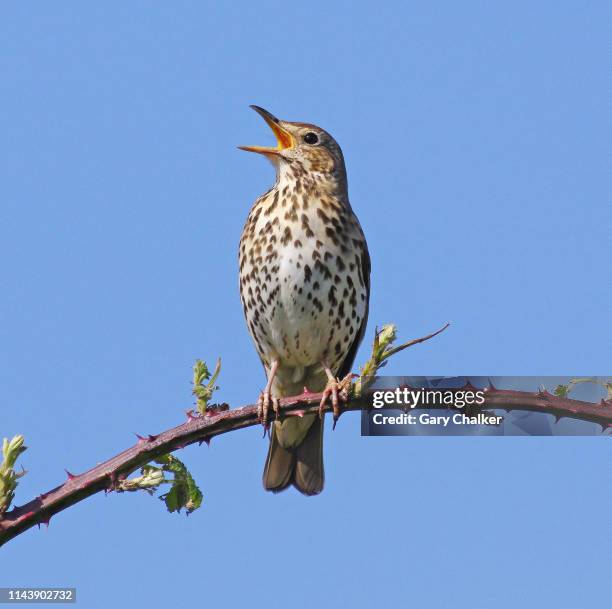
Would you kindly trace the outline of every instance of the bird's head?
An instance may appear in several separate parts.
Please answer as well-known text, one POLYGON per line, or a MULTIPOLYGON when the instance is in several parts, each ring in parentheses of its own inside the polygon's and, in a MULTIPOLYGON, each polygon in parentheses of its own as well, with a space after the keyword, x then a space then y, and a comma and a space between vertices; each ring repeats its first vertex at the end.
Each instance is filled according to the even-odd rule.
POLYGON ((277 118, 269 112, 260 107, 252 105, 253 110, 260 114, 275 134, 277 141, 277 147, 251 146, 239 146, 243 150, 264 154, 277 168, 278 173, 290 172, 297 176, 301 174, 307 175, 319 175, 321 180, 333 182, 339 185, 344 185, 346 180, 344 160, 340 147, 329 133, 319 127, 311 124, 285 121, 277 118))

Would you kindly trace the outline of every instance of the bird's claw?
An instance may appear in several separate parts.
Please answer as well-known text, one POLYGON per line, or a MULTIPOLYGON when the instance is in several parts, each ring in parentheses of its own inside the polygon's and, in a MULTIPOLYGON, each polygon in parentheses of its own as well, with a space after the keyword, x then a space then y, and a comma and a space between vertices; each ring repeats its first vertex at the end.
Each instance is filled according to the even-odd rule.
POLYGON ((345 403, 348 401, 350 385, 352 380, 352 374, 349 374, 341 380, 339 379, 330 379, 327 384, 323 392, 323 395, 319 405, 319 416, 322 417, 327 406, 328 399, 331 397, 331 401, 333 414, 333 428, 335 429, 336 424, 341 412, 340 401, 345 403))
POLYGON ((276 418, 278 418, 280 413, 280 402, 278 398, 271 395, 270 391, 262 391, 259 397, 257 405, 257 412, 258 418, 266 431, 269 426, 268 416, 270 408, 272 404, 272 409, 275 414, 276 418))

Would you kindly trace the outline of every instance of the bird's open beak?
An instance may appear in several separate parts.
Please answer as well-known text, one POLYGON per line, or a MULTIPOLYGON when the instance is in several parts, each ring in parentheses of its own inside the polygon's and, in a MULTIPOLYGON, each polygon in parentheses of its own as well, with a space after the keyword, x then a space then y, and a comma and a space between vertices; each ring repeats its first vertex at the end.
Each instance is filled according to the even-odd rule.
POLYGON ((281 151, 290 148, 294 146, 294 139, 292 135, 281 126, 279 119, 261 107, 254 105, 249 106, 260 114, 275 134, 277 141, 277 147, 251 146, 239 146, 239 148, 246 151, 255 152, 262 154, 277 154, 281 151))

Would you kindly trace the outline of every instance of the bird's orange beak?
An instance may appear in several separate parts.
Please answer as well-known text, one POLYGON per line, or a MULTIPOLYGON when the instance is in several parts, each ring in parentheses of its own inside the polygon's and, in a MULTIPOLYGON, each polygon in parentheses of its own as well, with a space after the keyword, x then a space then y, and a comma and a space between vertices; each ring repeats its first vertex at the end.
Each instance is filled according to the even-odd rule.
POLYGON ((242 150, 264 154, 277 154, 281 151, 293 147, 295 143, 293 136, 281 126, 279 119, 261 107, 254 105, 249 106, 261 115, 272 130, 276 137, 277 141, 277 147, 251 146, 238 146, 242 150))

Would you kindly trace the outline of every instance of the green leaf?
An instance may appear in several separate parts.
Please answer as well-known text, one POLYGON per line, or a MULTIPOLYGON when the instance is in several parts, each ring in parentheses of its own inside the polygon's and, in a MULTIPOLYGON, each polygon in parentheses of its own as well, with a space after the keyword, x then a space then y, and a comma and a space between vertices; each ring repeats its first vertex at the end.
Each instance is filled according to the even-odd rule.
POLYGON ((26 471, 17 472, 13 469, 18 458, 27 448, 24 444, 25 438, 21 435, 17 435, 9 441, 8 438, 4 438, 2 448, 2 455, 3 459, 0 465, 0 515, 7 511, 13 501, 18 479, 25 475, 26 471))
POLYGON ((426 341, 443 332, 449 325, 449 322, 445 326, 436 332, 418 339, 414 339, 395 347, 392 346, 396 339, 397 333, 395 324, 385 324, 380 331, 376 328, 370 357, 364 366, 360 368, 360 375, 356 382, 353 384, 351 393, 355 397, 360 397, 363 392, 372 381, 379 369, 385 366, 389 358, 403 350, 412 346, 426 341))
POLYGON ((159 465, 147 464, 141 468, 141 476, 119 481, 116 486, 117 491, 132 491, 145 490, 151 494, 163 484, 171 484, 170 490, 160 497, 165 503, 169 512, 179 512, 184 508, 190 513, 201 506, 203 497, 192 476, 186 467, 179 459, 167 453, 154 461, 159 465), (171 474, 172 478, 166 478, 165 473, 171 474))
POLYGON ((193 388, 192 392, 196 398, 196 406, 199 413, 204 414, 213 394, 219 387, 215 384, 220 373, 221 369, 221 359, 219 358, 216 363, 215 369, 211 377, 210 372, 206 363, 201 360, 196 360, 193 369, 193 388))
POLYGON ((185 508, 188 514, 199 508, 203 500, 203 496, 190 473, 184 464, 177 458, 169 454, 156 459, 156 463, 161 464, 163 470, 174 474, 171 489, 165 494, 160 497, 164 501, 169 512, 180 512, 181 508, 185 508))
POLYGON ((164 473, 162 469, 149 464, 141 467, 141 476, 124 480, 118 481, 116 486, 117 490, 130 492, 140 490, 145 490, 151 494, 158 489, 161 484, 173 482, 164 477, 164 473))

